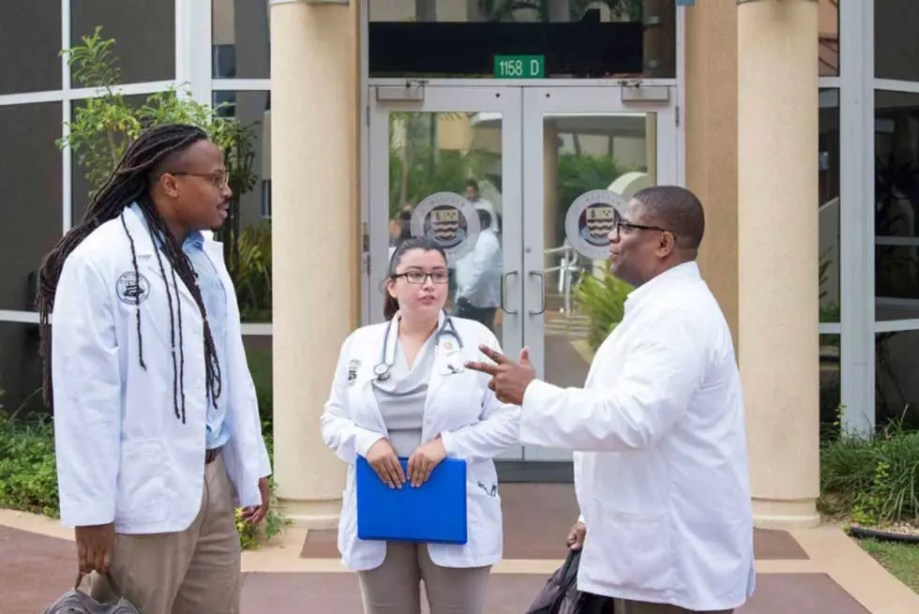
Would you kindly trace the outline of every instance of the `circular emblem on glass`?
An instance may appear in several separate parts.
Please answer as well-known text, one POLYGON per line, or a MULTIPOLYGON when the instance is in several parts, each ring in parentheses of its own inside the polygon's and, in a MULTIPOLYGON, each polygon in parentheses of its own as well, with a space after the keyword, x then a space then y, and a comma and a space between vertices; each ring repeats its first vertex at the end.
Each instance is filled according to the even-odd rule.
POLYGON ((621 215, 626 210, 627 203, 625 199, 611 191, 602 189, 588 191, 577 198, 568 209, 565 222, 566 235, 571 245, 582 255, 593 260, 606 260, 609 256, 609 235, 615 224, 617 212, 621 215))
POLYGON ((474 248, 480 230, 478 215, 473 204, 459 194, 448 192, 439 192, 428 196, 419 203, 412 216, 411 229, 413 237, 426 237, 443 249, 450 262, 467 254, 474 248))

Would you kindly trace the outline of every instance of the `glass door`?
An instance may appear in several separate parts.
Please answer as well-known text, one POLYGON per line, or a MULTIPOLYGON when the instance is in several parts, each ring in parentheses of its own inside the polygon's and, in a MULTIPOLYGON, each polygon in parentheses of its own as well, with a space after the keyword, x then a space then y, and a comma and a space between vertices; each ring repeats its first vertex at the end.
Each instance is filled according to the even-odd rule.
MULTIPOLYGON (((370 87, 369 144, 369 210, 365 216, 365 292, 371 322, 382 321, 383 289, 391 253, 407 237, 425 235, 441 245, 447 253, 450 272, 448 313, 480 321, 493 330, 506 353, 516 356, 522 343, 522 233, 521 88, 497 87, 408 86, 401 84, 370 87)), ((521 460, 522 447, 504 453, 503 458, 521 460)))
MULTIPOLYGON (((635 191, 660 183, 677 183, 677 135, 673 88, 568 87, 534 88, 524 89, 523 162, 524 166, 523 257, 524 281, 523 340, 540 377, 559 386, 583 387, 595 349, 605 337, 628 288, 610 279, 606 262, 614 211, 626 205, 635 191)), ((570 460, 571 452, 528 446, 523 450, 523 460, 546 461, 570 460)))

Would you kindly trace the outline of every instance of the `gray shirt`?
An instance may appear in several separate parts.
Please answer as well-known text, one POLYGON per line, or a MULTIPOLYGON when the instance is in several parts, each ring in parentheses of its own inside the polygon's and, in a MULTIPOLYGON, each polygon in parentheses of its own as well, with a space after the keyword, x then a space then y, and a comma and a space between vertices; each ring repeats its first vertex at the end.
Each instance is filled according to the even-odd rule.
POLYGON ((389 378, 385 381, 372 380, 373 391, 389 435, 390 442, 399 457, 408 458, 420 444, 424 410, 434 358, 434 343, 435 335, 431 335, 421 348, 411 369, 403 349, 397 338, 394 359, 389 378))

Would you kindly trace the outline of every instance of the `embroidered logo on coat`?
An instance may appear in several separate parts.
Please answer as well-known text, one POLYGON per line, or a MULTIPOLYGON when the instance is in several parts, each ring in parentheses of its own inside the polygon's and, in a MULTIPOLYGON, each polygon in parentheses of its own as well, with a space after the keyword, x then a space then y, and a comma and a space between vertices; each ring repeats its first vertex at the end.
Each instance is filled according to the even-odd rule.
POLYGON ((357 375, 357 371, 360 365, 360 360, 351 360, 348 365, 347 378, 349 384, 353 383, 356 379, 357 375))
POLYGON ((149 297, 149 282, 144 276, 133 272, 126 272, 119 277, 116 286, 116 292, 120 300, 125 303, 130 305, 142 303, 149 297))

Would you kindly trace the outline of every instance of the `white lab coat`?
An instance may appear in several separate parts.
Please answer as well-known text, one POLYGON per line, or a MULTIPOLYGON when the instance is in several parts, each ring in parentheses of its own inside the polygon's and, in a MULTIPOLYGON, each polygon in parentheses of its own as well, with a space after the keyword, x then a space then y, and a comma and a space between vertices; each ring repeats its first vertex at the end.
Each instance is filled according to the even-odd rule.
MULTIPOLYGON (((451 335, 442 336, 436 348, 424 414, 421 442, 426 443, 440 434, 448 457, 465 459, 467 463, 467 509, 468 543, 464 545, 428 544, 429 552, 434 563, 444 567, 475 567, 491 565, 501 560, 503 539, 501 506, 493 457, 518 442, 519 408, 498 402, 488 386, 489 376, 464 368, 465 361, 486 359, 478 349, 480 343, 499 350, 498 342, 492 333, 478 322, 452 317, 456 331, 463 343, 462 350, 451 335)), ((357 536, 355 462, 358 455, 365 456, 370 448, 388 433, 373 391, 373 367, 381 362, 386 323, 361 327, 352 333, 342 346, 330 395, 321 418, 322 435, 325 442, 348 466, 339 527, 338 544, 344 566, 354 570, 370 570, 382 565, 386 554, 386 541, 361 540, 357 536)), ((394 343, 394 325, 389 342, 394 343)))
POLYGON ((521 439, 524 443, 575 449, 575 489, 587 533, 578 576, 578 588, 591 593, 645 602, 666 603, 701 612, 739 607, 754 589, 752 520, 742 392, 730 331, 717 304, 694 263, 683 264, 655 278, 634 291, 627 300, 623 320, 599 348, 583 389, 563 389, 535 380, 526 391, 521 413, 521 439))
MULTIPOLYGON (((132 247, 120 218, 107 222, 94 231, 67 257, 57 289, 52 325, 52 362, 56 450, 62 523, 68 526, 98 525, 114 522, 119 533, 136 534, 179 532, 190 526, 200 509, 203 491, 207 401, 202 317, 188 289, 178 280, 181 307, 186 415, 184 424, 175 415, 173 399, 173 367, 170 338, 170 311, 164 281, 147 226, 139 211, 129 207, 123 215, 135 249, 140 282, 133 285, 132 247), (138 359, 137 310, 131 288, 142 292, 141 313, 143 368, 138 359)), ((227 293, 226 352, 222 394, 229 395, 226 420, 232 434, 222 453, 239 506, 260 505, 258 479, 272 472, 261 432, 256 396, 242 344, 239 314, 231 280, 224 265, 221 244, 206 239, 205 250, 220 275, 227 293)), ((160 253, 170 286, 178 336, 176 301, 169 261, 160 253)), ((179 360, 179 342, 176 338, 176 356, 179 360)))
POLYGON ((500 305, 500 280, 502 268, 500 240, 494 231, 489 228, 482 231, 479 235, 474 250, 457 260, 455 265, 457 289, 456 297, 466 299, 472 306, 480 308, 492 308, 500 305))

